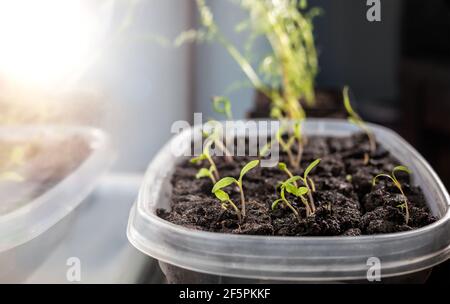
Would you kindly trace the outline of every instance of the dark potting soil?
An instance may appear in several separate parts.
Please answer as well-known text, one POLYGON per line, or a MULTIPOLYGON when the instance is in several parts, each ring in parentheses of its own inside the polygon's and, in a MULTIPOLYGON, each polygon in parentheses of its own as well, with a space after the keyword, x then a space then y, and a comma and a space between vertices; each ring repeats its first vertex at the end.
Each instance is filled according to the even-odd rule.
MULTIPOLYGON (((219 202, 211 192, 213 184, 209 179, 196 179, 195 175, 201 166, 192 164, 187 160, 177 166, 172 178, 172 207, 170 211, 159 209, 157 212, 160 217, 175 224, 194 229, 213 232, 240 234, 288 236, 336 236, 340 235, 353 236, 407 231, 428 225, 436 220, 427 207, 424 195, 419 187, 411 186, 408 174, 400 172, 396 173, 408 198, 410 218, 406 225, 405 212, 397 206, 403 203, 402 195, 388 179, 380 179, 374 188, 371 183, 374 176, 380 173, 390 173, 394 167, 402 164, 378 143, 376 152, 371 155, 369 163, 364 164, 364 155, 369 152, 367 137, 363 134, 356 134, 350 137, 333 138, 329 137, 308 137, 308 141, 305 145, 301 168, 305 168, 317 158, 321 158, 321 162, 309 175, 314 181, 316 188, 313 197, 317 209, 315 213, 307 217, 304 205, 294 196, 287 195, 288 200, 300 211, 301 219, 297 219, 290 209, 280 204, 275 210, 271 210, 272 203, 280 197, 276 186, 289 177, 277 167, 271 168, 257 167, 245 175, 243 185, 247 203, 246 208, 246 216, 241 223, 232 208, 224 210, 219 202)), ((238 177, 242 167, 256 157, 234 157, 234 163, 226 163, 223 157, 215 157, 215 161, 221 176, 238 177)), ((240 196, 237 188, 230 186, 226 190, 234 202, 240 207, 240 196)), ((292 170, 294 175, 303 175, 303 169, 292 170)), ((280 160, 288 164, 287 156, 281 153, 280 160)))

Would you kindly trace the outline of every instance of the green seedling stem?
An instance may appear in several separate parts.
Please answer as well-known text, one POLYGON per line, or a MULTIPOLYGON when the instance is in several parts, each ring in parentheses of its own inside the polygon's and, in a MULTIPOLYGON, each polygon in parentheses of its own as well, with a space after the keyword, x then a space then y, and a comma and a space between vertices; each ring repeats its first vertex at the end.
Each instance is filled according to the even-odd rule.
POLYGON ((394 185, 400 192, 403 198, 404 203, 397 206, 398 207, 405 210, 405 221, 407 225, 410 219, 409 206, 408 199, 403 189, 401 184, 398 180, 396 176, 396 172, 404 172, 412 175, 412 171, 408 168, 404 166, 398 166, 393 169, 391 175, 387 174, 380 174, 374 177, 372 181, 372 186, 376 185, 377 178, 378 179, 382 177, 386 178, 392 181, 394 185))
POLYGON ((241 213, 243 218, 245 218, 246 214, 246 203, 245 196, 243 188, 243 177, 250 171, 259 165, 260 160, 254 160, 245 165, 242 169, 240 173, 240 175, 238 179, 236 179, 232 177, 225 177, 220 180, 216 183, 215 184, 212 190, 212 193, 216 193, 216 192, 233 184, 235 184, 238 188, 240 193, 241 199, 241 213))

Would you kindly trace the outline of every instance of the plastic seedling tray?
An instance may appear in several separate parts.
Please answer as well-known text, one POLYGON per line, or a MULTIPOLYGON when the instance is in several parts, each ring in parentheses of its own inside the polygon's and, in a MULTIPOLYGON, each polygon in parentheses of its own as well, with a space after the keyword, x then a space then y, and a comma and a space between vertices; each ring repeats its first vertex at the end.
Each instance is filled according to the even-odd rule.
MULTIPOLYGON (((371 257, 377 257, 381 263, 381 275, 384 282, 424 282, 432 267, 447 260, 450 255, 450 198, 440 179, 424 159, 404 140, 391 130, 375 125, 370 125, 380 143, 413 171, 413 184, 421 186, 431 210, 439 218, 437 222, 422 228, 406 232, 364 236, 306 237, 251 236, 214 233, 188 229, 168 222, 158 217, 155 212, 159 208, 169 208, 171 189, 170 179, 176 163, 182 160, 171 153, 171 146, 188 147, 193 128, 176 136, 162 149, 149 166, 136 203, 130 213, 128 229, 128 238, 135 247, 158 260, 169 282, 201 283, 266 282, 327 282, 334 281, 343 282, 366 281, 369 268, 368 262, 371 257)), ((305 131, 306 135, 345 136, 360 130, 344 120, 312 119, 305 123, 305 131)))
MULTIPOLYGON (((58 180, 48 184, 48 180, 39 178, 46 174, 46 164, 51 163, 52 159, 44 159, 34 162, 33 166, 40 169, 33 175, 38 178, 25 179, 23 182, 12 184, 4 181, 0 187, 3 205, 0 209, 0 282, 12 283, 21 282, 33 272, 64 236, 73 218, 77 215, 75 209, 94 188, 96 181, 109 166, 113 159, 109 137, 102 131, 94 128, 71 126, 28 126, 24 127, 6 127, 0 128, 0 142, 27 142, 32 141, 40 143, 57 139, 74 138, 88 147, 88 152, 81 157, 74 168, 61 175, 58 180)), ((60 153, 70 153, 72 147, 61 152, 58 148, 51 155, 56 155, 60 153)), ((24 167, 30 164, 25 161, 24 167)), ((73 149, 76 151, 77 143, 73 149)))

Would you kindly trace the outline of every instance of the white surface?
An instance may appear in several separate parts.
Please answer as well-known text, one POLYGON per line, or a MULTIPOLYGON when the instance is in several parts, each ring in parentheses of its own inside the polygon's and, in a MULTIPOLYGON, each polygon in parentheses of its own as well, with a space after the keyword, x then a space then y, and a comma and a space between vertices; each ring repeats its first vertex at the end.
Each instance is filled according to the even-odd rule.
POLYGON ((25 283, 70 283, 65 276, 69 268, 66 264, 68 258, 73 257, 79 258, 81 262, 81 283, 123 283, 152 282, 152 269, 158 269, 151 259, 139 252, 130 245, 126 237, 126 228, 129 211, 137 195, 142 177, 138 175, 117 175, 113 176, 106 176, 100 181, 99 185, 93 193, 81 207, 80 214, 73 223, 68 234, 55 250, 30 278, 25 283))

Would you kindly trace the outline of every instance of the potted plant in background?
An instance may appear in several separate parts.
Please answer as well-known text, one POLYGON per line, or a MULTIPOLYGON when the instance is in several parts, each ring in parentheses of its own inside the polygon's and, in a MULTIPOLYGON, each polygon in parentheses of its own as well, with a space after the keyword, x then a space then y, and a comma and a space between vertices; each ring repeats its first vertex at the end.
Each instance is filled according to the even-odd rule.
POLYGON ((280 98, 301 104, 305 109, 309 117, 332 117, 345 118, 345 110, 342 106, 342 98, 338 90, 332 89, 316 89, 315 80, 318 73, 318 59, 313 32, 313 19, 322 13, 321 9, 316 7, 307 10, 307 1, 281 1, 277 2, 248 0, 238 2, 243 9, 248 12, 249 18, 240 23, 235 27, 238 32, 249 31, 248 41, 245 46, 245 54, 239 51, 222 33, 211 17, 210 11, 203 0, 197 2, 201 19, 201 29, 184 32, 177 41, 178 44, 191 40, 211 40, 219 42, 228 52, 239 65, 256 92, 254 108, 249 112, 249 118, 266 118, 275 116, 280 98), (272 52, 255 62, 251 56, 253 44, 260 37, 264 37, 270 45, 272 52), (254 63, 258 69, 252 68, 254 63))
MULTIPOLYGON (((218 40, 239 64, 254 86, 271 100, 271 116, 279 120, 279 129, 267 132, 268 144, 258 148, 258 155, 235 156, 225 153, 225 157, 216 156, 211 152, 230 148, 217 136, 228 129, 216 127, 221 131, 207 133, 201 154, 191 159, 173 154, 171 148, 189 150, 202 126, 191 128, 178 135, 160 151, 149 167, 136 204, 130 214, 128 237, 132 244, 145 253, 159 260, 168 281, 181 283, 286 281, 307 282, 370 280, 366 272, 373 261, 381 263, 382 279, 386 281, 424 281, 432 266, 445 261, 450 255, 450 227, 449 196, 436 174, 415 150, 395 133, 381 127, 364 123, 351 106, 348 88, 344 89, 343 98, 348 120, 307 119, 301 100, 312 102, 314 98, 314 79, 318 63, 309 55, 315 46, 310 32, 311 20, 297 13, 297 1, 258 1, 244 0, 240 2, 249 12, 252 32, 265 35, 271 43, 274 52, 263 60, 262 69, 268 83, 261 80, 245 57, 220 34, 211 12, 202 0, 197 0, 203 29, 184 33, 179 41, 189 39, 218 40), (275 167, 261 167, 260 163, 273 153, 273 147, 281 147, 281 153, 275 167), (301 71, 292 63, 302 60, 307 71, 301 71)), ((253 138, 259 137, 258 130, 246 130, 242 127, 232 140, 233 150, 242 138, 250 151, 253 138)), ((230 104, 224 100, 222 108, 230 112, 230 104)), ((300 9, 305 8, 305 1, 300 1, 300 9)))

